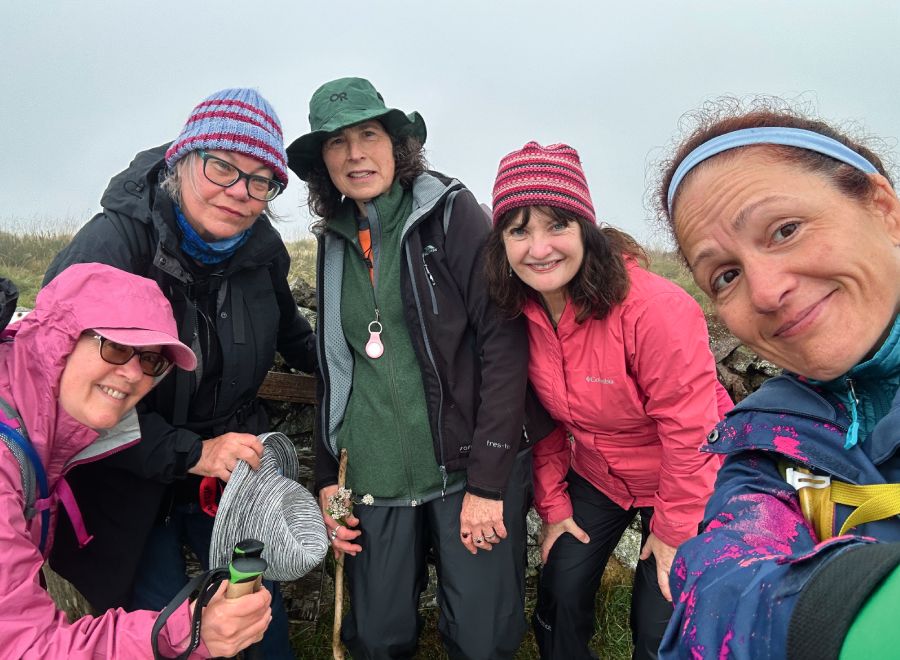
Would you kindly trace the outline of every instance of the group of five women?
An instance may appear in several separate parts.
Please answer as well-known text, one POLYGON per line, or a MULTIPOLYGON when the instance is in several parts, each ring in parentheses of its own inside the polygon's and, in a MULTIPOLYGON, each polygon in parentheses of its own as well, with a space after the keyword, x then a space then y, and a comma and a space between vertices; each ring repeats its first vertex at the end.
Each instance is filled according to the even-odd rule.
MULTIPOLYGON (((310 101, 310 131, 285 148, 278 116, 253 89, 224 89, 197 105, 175 142, 143 152, 109 184, 99 213, 54 260, 33 316, 13 325, 0 349, 0 398, 6 405, 0 437, 26 431, 53 484, 45 508, 64 503, 69 519, 45 548, 36 540, 49 523, 22 513, 27 500, 16 463, 3 455, 4 534, 17 541, 15 562, 0 573, 17 598, 15 612, 40 612, 27 626, 2 624, 0 639, 21 656, 148 656, 152 618, 186 582, 181 547, 187 542, 205 565, 213 519, 200 504, 202 489, 226 480, 240 459, 257 466, 267 419, 255 396, 277 349, 293 367, 321 376, 315 484, 335 555, 345 554, 351 605, 341 636, 354 658, 412 658, 422 624, 418 608, 431 556, 438 572, 439 631, 451 658, 512 658, 524 637, 526 514, 532 500, 542 520, 542 574, 532 625, 543 658, 591 658, 595 597, 607 560, 624 530, 639 512, 643 534, 631 611, 635 657, 779 657, 829 636, 809 633, 824 588, 853 591, 834 602, 842 617, 831 650, 871 640, 895 561, 896 522, 891 404, 900 382, 900 361, 894 358, 900 205, 878 157, 827 126, 784 112, 743 113, 708 121, 678 149, 664 176, 660 206, 692 274, 735 336, 789 372, 735 408, 717 380, 704 315, 689 294, 648 270, 647 256, 631 237, 599 222, 578 152, 566 145, 528 143, 500 160, 490 219, 461 182, 426 167, 424 118, 389 107, 367 79, 343 78, 321 85, 310 101), (288 167, 307 183, 318 239, 316 333, 298 313, 287 284, 288 255, 267 217, 267 204, 285 189, 288 167), (55 568, 82 589, 99 616, 67 624, 36 580, 45 553, 55 568), (354 510, 340 522, 329 515, 343 449, 354 510), (50 417, 37 415, 35 394, 57 403, 50 417), (854 568, 867 579, 839 583, 854 568), (46 363, 29 364, 27 355, 38 349, 46 363), (134 408, 139 428, 122 429, 134 408)), ((183 651, 195 607, 204 607, 199 656, 229 654, 261 638, 266 658, 292 657, 278 585, 249 597, 187 604, 166 624, 164 649, 183 651)))

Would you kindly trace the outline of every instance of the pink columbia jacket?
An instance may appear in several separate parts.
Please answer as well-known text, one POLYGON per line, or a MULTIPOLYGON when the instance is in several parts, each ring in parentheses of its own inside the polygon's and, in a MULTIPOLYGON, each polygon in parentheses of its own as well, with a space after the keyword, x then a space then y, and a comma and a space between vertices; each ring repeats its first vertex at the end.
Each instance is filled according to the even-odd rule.
MULTIPOLYGON (((120 327, 121 318, 147 320, 145 325, 134 326, 152 329, 163 328, 177 336, 170 306, 154 282, 100 264, 79 264, 64 271, 38 295, 34 311, 18 323, 12 325, 1 335, 12 340, 0 344, 0 396, 16 409, 45 468, 51 493, 51 532, 47 546, 49 550, 56 521, 56 489, 63 475, 74 465, 119 451, 139 440, 136 414, 128 417, 115 429, 99 434, 77 422, 58 406, 59 381, 67 359, 83 330, 100 327, 120 327)), ((40 514, 27 523, 24 517, 24 495, 18 462, 6 446, 0 442, 0 656, 7 658, 74 659, 91 658, 152 658, 150 636, 157 612, 112 610, 96 617, 87 616, 70 623, 38 581, 44 559, 39 552, 40 514)), ((170 618, 159 638, 161 651, 173 657, 189 633, 189 611, 186 603, 170 618)), ((209 657, 204 644, 195 657, 209 657)))
POLYGON ((719 459, 697 451, 711 429, 733 405, 717 379, 714 359, 709 349, 707 325, 699 305, 681 288, 627 260, 631 286, 626 299, 603 320, 589 319, 578 325, 572 305, 568 304, 555 330, 540 304, 530 299, 523 310, 528 322, 530 350, 529 378, 543 405, 561 426, 534 447, 535 506, 544 522, 558 522, 573 515, 565 479, 569 467, 623 508, 654 507, 651 532, 668 545, 676 546, 695 535, 719 467, 719 459))

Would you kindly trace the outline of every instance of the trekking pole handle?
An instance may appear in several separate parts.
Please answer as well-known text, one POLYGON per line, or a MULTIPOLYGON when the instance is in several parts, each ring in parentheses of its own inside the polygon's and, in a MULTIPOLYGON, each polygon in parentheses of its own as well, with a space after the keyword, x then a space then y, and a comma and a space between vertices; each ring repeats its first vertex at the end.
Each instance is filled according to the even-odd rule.
POLYGON ((233 599, 255 592, 261 587, 262 575, 267 568, 267 562, 260 557, 238 557, 229 564, 229 583, 226 589, 226 598, 233 599))

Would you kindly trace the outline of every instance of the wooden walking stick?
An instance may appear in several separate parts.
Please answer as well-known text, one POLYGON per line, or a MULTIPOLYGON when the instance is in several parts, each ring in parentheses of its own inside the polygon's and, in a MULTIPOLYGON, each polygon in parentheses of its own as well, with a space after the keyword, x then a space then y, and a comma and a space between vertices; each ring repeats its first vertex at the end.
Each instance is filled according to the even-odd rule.
MULTIPOLYGON (((344 650, 341 644, 340 636, 342 621, 343 595, 344 561, 344 556, 342 552, 336 560, 334 584, 335 596, 332 648, 334 660, 344 660, 344 650)), ((339 490, 344 488, 345 484, 348 456, 346 449, 341 449, 338 476, 338 484, 339 490)))

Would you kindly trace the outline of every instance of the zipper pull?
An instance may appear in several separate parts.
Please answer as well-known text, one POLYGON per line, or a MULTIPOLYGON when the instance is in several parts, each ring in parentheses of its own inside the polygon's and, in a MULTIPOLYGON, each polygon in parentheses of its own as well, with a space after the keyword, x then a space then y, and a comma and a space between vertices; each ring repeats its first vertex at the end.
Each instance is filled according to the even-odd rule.
POLYGON ((444 499, 446 491, 448 479, 448 476, 446 468, 444 465, 439 465, 439 469, 442 479, 442 483, 441 498, 444 499))
POLYGON ((858 414, 858 407, 859 401, 855 391, 855 387, 851 378, 847 378, 846 382, 848 389, 848 405, 850 414, 851 422, 846 435, 844 449, 848 450, 857 444, 858 440, 859 423, 858 414))
POLYGON ((422 255, 422 259, 424 270, 430 283, 433 288, 436 287, 436 283, 432 275, 425 259, 425 257, 438 251, 433 245, 427 245, 423 250, 422 255))
POLYGON ((368 329, 370 336, 365 346, 365 351, 368 357, 375 359, 380 358, 384 351, 384 347, 380 337, 383 327, 379 320, 379 312, 376 307, 375 314, 375 320, 368 325, 368 329))

